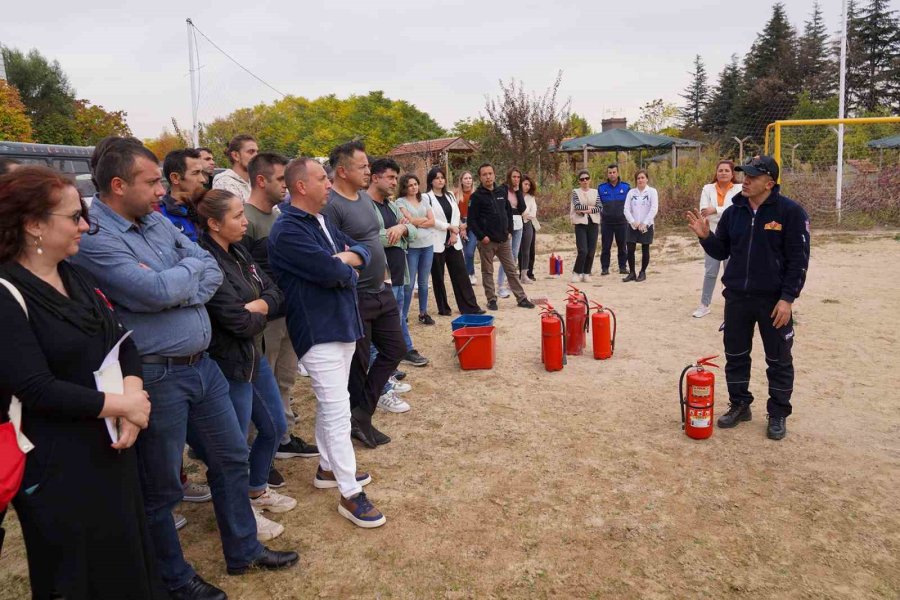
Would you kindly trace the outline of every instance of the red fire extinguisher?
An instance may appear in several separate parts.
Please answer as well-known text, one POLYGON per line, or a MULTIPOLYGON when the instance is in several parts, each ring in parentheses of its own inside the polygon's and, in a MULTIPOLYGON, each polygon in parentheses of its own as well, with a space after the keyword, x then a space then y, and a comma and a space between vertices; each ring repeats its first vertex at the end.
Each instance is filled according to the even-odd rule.
POLYGON ((610 358, 614 352, 617 327, 616 316, 612 309, 603 306, 596 302, 592 302, 596 310, 592 315, 591 319, 593 350, 593 358, 602 360, 610 358))
POLYGON ((566 326, 562 316, 547 302, 541 313, 541 357, 547 371, 560 371, 566 363, 566 357, 563 348, 563 341, 565 337, 566 326))
POLYGON ((562 275, 563 271, 563 264, 562 257, 552 252, 549 258, 549 274, 552 276, 558 277, 562 275))
POLYGON ((685 367, 681 374, 679 385, 679 394, 681 413, 682 427, 687 436, 693 439, 705 439, 710 437, 713 431, 715 375, 710 371, 705 370, 703 366, 720 367, 710 361, 718 355, 698 359, 696 363, 685 367), (684 389, 685 374, 687 377, 687 397, 685 400, 684 389))
POLYGON ((588 299, 586 293, 569 284, 570 289, 566 306, 566 353, 570 355, 582 355, 585 345, 586 333, 589 329, 589 323, 588 319, 589 309, 588 299))

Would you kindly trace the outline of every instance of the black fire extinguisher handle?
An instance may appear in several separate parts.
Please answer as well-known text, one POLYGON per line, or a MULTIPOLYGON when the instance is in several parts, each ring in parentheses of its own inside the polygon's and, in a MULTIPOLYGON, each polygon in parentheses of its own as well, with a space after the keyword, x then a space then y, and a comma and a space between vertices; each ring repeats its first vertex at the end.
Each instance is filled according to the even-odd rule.
POLYGON ((679 390, 680 410, 680 414, 682 426, 682 430, 685 428, 686 418, 685 411, 684 386, 684 379, 686 374, 694 365, 687 365, 681 373, 679 381, 679 390))

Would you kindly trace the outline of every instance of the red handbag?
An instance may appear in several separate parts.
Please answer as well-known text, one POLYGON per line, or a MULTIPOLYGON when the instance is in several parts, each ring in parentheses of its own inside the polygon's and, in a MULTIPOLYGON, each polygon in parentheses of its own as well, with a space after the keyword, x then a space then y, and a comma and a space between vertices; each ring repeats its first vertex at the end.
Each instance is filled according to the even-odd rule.
MULTIPOLYGON (((11 400, 9 411, 9 422, 0 424, 0 514, 4 511, 18 492, 24 475, 25 455, 35 446, 21 433, 21 403, 14 395, 11 400)), ((18 289, 5 279, 0 278, 0 284, 5 287, 21 306, 27 317, 28 313, 24 299, 18 289)))

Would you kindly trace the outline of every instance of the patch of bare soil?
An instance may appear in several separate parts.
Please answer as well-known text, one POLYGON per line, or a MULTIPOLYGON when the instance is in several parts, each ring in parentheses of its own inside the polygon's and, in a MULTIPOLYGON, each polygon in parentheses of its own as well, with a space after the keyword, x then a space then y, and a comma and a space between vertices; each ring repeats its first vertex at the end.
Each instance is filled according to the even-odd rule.
MULTIPOLYGON (((376 450, 357 449, 358 464, 375 478, 366 491, 388 517, 387 525, 371 532, 358 529, 336 514, 337 493, 312 488, 316 459, 276 461, 289 482, 282 491, 300 500, 295 511, 273 517, 286 525, 286 533, 269 545, 301 551, 300 566, 290 571, 227 577, 210 504, 181 506, 190 523, 181 533, 186 555, 204 577, 227 590, 231 599, 339 598, 784 598, 847 599, 900 597, 900 428, 898 351, 900 244, 890 232, 847 244, 841 239, 814 244, 808 284, 796 306, 794 415, 788 419, 789 436, 780 443, 765 439, 765 364, 758 336, 754 345, 751 389, 757 396, 753 421, 732 430, 717 430, 709 441, 690 441, 680 430, 676 385, 681 368, 700 356, 721 353, 722 300, 717 291, 711 315, 699 320, 689 316, 698 303, 703 270, 701 249, 691 237, 658 236, 646 283, 622 283, 619 276, 599 277, 599 255, 593 283, 583 285, 590 297, 614 308, 620 319, 615 357, 597 362, 590 355, 571 357, 563 372, 547 373, 540 362, 539 312, 517 308, 512 298, 501 301, 497 316, 497 363, 492 371, 461 371, 454 356, 449 319, 437 317, 437 326, 410 325, 416 347, 432 360, 428 368, 408 368, 412 411, 398 416, 379 411, 375 421, 394 441, 376 450)), ((526 287, 530 296, 547 296, 561 306, 567 280, 547 278, 547 253, 561 250, 569 273, 574 259, 573 236, 539 236, 538 283, 526 287)), ((21 598, 28 595, 23 546, 14 515, 0 564, 0 598, 21 598)), ((307 379, 299 379, 294 392, 302 421, 294 430, 308 440, 312 437, 313 402, 307 379)), ((717 371, 717 417, 728 407, 723 374, 717 371)))

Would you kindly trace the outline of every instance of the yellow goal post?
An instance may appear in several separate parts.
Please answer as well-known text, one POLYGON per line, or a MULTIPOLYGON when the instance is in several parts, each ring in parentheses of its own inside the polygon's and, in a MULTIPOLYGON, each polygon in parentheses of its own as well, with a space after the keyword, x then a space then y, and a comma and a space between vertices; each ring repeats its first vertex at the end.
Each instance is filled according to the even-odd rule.
POLYGON ((849 163, 853 169, 882 169, 881 159, 876 167, 860 149, 859 140, 867 136, 873 140, 881 135, 900 133, 900 116, 874 117, 782 120, 772 122, 766 127, 764 141, 764 153, 773 156, 780 168, 779 184, 786 173, 790 173, 799 181, 803 181, 804 173, 807 177, 828 178, 834 171, 834 211, 840 223, 842 210, 842 193, 845 165, 849 163), (851 131, 857 134, 852 138, 856 143, 849 154, 845 155, 845 133, 851 131), (784 148, 790 149, 789 164, 785 164, 784 148))

